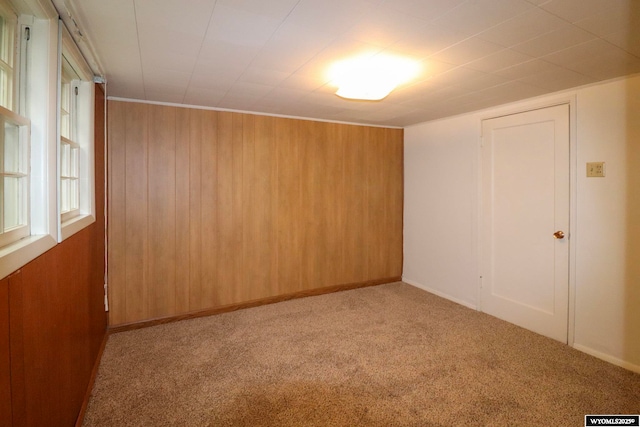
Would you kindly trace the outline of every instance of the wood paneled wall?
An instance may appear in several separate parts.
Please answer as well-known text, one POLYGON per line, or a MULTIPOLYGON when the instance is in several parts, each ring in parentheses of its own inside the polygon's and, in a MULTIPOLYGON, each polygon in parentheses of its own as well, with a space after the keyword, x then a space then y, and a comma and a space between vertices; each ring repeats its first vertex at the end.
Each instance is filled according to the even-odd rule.
POLYGON ((109 265, 110 325, 118 325, 166 317, 331 286, 400 277, 402 262, 403 130, 348 125, 116 101, 109 101, 109 265))
POLYGON ((11 390, 11 364, 9 347, 10 339, 9 308, 9 278, 0 280, 0 427, 7 427, 12 425, 11 390))
POLYGON ((0 425, 23 426, 70 426, 75 425, 106 331, 107 321, 103 303, 103 291, 105 259, 104 242, 104 93, 97 85, 96 90, 95 150, 96 192, 96 222, 67 239, 0 282, 0 398, 0 425), (9 401, 5 400, 6 376, 10 376, 9 401), (10 414, 5 416, 7 401, 10 406, 10 414), (4 371, 9 360, 9 371, 4 371), (6 344, 7 332, 10 340, 6 344))

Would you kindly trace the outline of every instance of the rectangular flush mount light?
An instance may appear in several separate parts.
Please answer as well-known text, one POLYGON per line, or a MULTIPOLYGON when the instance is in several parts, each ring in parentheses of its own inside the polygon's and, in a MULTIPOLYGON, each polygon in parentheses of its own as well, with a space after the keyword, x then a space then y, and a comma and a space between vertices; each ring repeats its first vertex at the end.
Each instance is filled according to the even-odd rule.
POLYGON ((400 84, 407 82, 416 76, 419 70, 417 63, 408 59, 390 55, 378 54, 376 55, 365 55, 340 61, 334 64, 330 71, 332 83, 338 87, 336 94, 341 97, 349 99, 374 101, 383 99, 400 84))

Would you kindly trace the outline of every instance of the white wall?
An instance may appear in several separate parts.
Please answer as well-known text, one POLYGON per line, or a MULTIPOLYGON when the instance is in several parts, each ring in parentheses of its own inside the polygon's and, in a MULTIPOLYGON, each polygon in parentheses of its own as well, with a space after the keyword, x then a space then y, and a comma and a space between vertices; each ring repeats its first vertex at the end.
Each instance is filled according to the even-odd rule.
POLYGON ((404 193, 404 255, 403 280, 407 282, 475 309, 478 287, 477 260, 477 212, 478 196, 477 163, 480 122, 473 114, 424 124, 405 129, 404 193))
POLYGON ((577 199, 575 347, 601 357, 619 359, 640 368, 640 76, 632 79, 600 85, 578 91, 577 101, 578 105, 577 129, 578 147, 578 168, 583 168, 587 161, 606 161, 606 175, 604 179, 586 178, 584 171, 578 170, 577 199))
POLYGON ((571 242, 575 256, 572 276, 573 294, 571 311, 574 315, 573 345, 580 350, 640 372, 640 75, 511 105, 408 127, 405 134, 404 281, 471 307, 478 307, 478 267, 479 149, 480 121, 484 118, 552 103, 560 98, 574 99, 576 140, 574 194, 574 209, 571 242), (586 178, 586 161, 606 161, 606 178, 586 178))

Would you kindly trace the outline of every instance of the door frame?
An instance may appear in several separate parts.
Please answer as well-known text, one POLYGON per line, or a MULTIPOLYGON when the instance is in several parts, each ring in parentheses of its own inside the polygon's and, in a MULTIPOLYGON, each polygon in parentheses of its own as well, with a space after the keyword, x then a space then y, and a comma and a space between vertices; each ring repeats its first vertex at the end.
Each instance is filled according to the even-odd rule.
POLYGON ((577 128, 576 124, 577 110, 576 94, 563 94, 552 97, 510 104, 494 109, 481 112, 477 123, 478 129, 477 133, 478 137, 476 148, 477 182, 478 189, 476 234, 478 283, 476 292, 477 310, 482 312, 482 280, 483 274, 482 265, 483 253, 482 226, 483 222, 482 159, 482 122, 486 120, 562 105, 569 105, 569 193, 570 197, 569 210, 569 238, 568 318, 567 344, 573 348, 575 339, 576 264, 576 241, 578 237, 576 233, 577 213, 577 175, 578 171, 577 162, 577 128))

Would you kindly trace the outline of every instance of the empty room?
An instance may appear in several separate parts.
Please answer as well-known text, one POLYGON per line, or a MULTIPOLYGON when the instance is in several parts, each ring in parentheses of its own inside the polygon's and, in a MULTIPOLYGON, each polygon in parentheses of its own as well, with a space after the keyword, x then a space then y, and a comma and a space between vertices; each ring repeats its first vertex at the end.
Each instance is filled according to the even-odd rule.
POLYGON ((0 426, 537 426, 640 425, 640 1, 627 0, 0 0, 0 154, 0 426))

